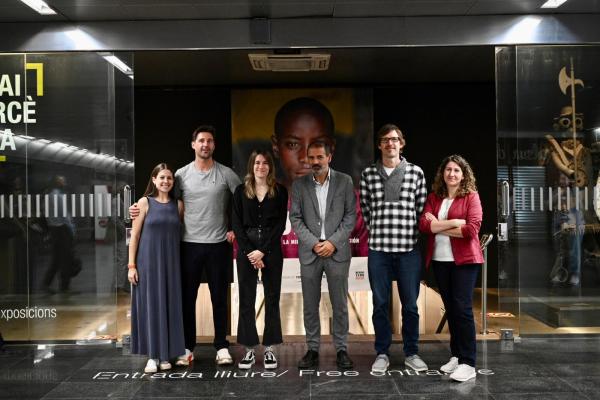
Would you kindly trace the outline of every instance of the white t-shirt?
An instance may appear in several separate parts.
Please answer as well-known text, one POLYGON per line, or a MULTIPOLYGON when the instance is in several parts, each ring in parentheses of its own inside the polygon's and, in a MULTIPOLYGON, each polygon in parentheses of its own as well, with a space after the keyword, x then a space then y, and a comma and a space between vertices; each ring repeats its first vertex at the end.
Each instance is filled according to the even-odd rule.
POLYGON ((384 169, 387 175, 390 176, 395 169, 395 167, 387 167, 383 166, 384 169))
MULTIPOLYGON (((443 261, 447 262, 450 261, 454 261, 454 259, 450 242, 450 237, 446 235, 436 234, 435 239, 434 250, 432 259, 436 261, 443 261)), ((451 206, 453 199, 445 198, 442 203, 439 211, 437 217, 440 221, 448 219, 448 211, 451 206)))

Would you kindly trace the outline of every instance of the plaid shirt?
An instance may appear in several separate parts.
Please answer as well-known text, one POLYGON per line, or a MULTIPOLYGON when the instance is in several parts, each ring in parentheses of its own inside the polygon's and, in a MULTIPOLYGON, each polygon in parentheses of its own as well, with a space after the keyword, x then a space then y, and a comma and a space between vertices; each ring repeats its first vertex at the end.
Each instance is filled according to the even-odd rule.
POLYGON ((369 230, 369 248, 376 251, 393 252, 406 252, 412 250, 418 239, 418 219, 424 207, 427 193, 424 174, 421 168, 411 163, 407 163, 399 200, 392 202, 384 200, 384 180, 378 170, 378 164, 374 164, 364 170, 361 175, 360 188, 360 204, 364 220, 369 230))

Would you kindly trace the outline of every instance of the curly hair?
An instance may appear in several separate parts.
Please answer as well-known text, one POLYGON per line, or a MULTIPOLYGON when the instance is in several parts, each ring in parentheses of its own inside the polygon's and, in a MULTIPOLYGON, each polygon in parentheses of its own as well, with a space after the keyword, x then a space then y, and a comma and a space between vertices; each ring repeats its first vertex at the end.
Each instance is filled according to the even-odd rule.
POLYGON ((454 162, 459 166, 463 174, 463 178, 456 193, 456 197, 463 197, 473 192, 477 192, 476 179, 472 169, 468 162, 461 156, 455 154, 449 156, 444 159, 438 168, 432 186, 433 192, 441 198, 444 198, 448 196, 448 191, 444 179, 444 170, 449 162, 454 162))

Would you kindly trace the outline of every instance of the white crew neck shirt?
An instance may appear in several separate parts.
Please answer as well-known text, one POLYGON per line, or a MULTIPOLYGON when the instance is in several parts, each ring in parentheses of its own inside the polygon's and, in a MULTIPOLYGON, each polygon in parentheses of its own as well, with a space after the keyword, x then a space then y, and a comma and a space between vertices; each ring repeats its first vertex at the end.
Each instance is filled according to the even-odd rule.
MULTIPOLYGON (((449 236, 441 234, 435 234, 435 242, 433 255, 432 259, 436 261, 453 262, 454 260, 449 236)), ((440 221, 448 219, 448 212, 451 206, 454 199, 445 198, 442 203, 439 211, 437 217, 440 221)))

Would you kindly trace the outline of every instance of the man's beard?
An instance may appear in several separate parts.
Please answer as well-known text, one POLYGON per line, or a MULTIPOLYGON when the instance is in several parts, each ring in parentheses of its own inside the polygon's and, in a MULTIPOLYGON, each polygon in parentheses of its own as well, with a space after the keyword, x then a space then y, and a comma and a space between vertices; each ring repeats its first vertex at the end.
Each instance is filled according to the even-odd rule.
POLYGON ((320 166, 315 166, 311 167, 314 175, 322 175, 324 171, 324 167, 319 165, 320 166))

